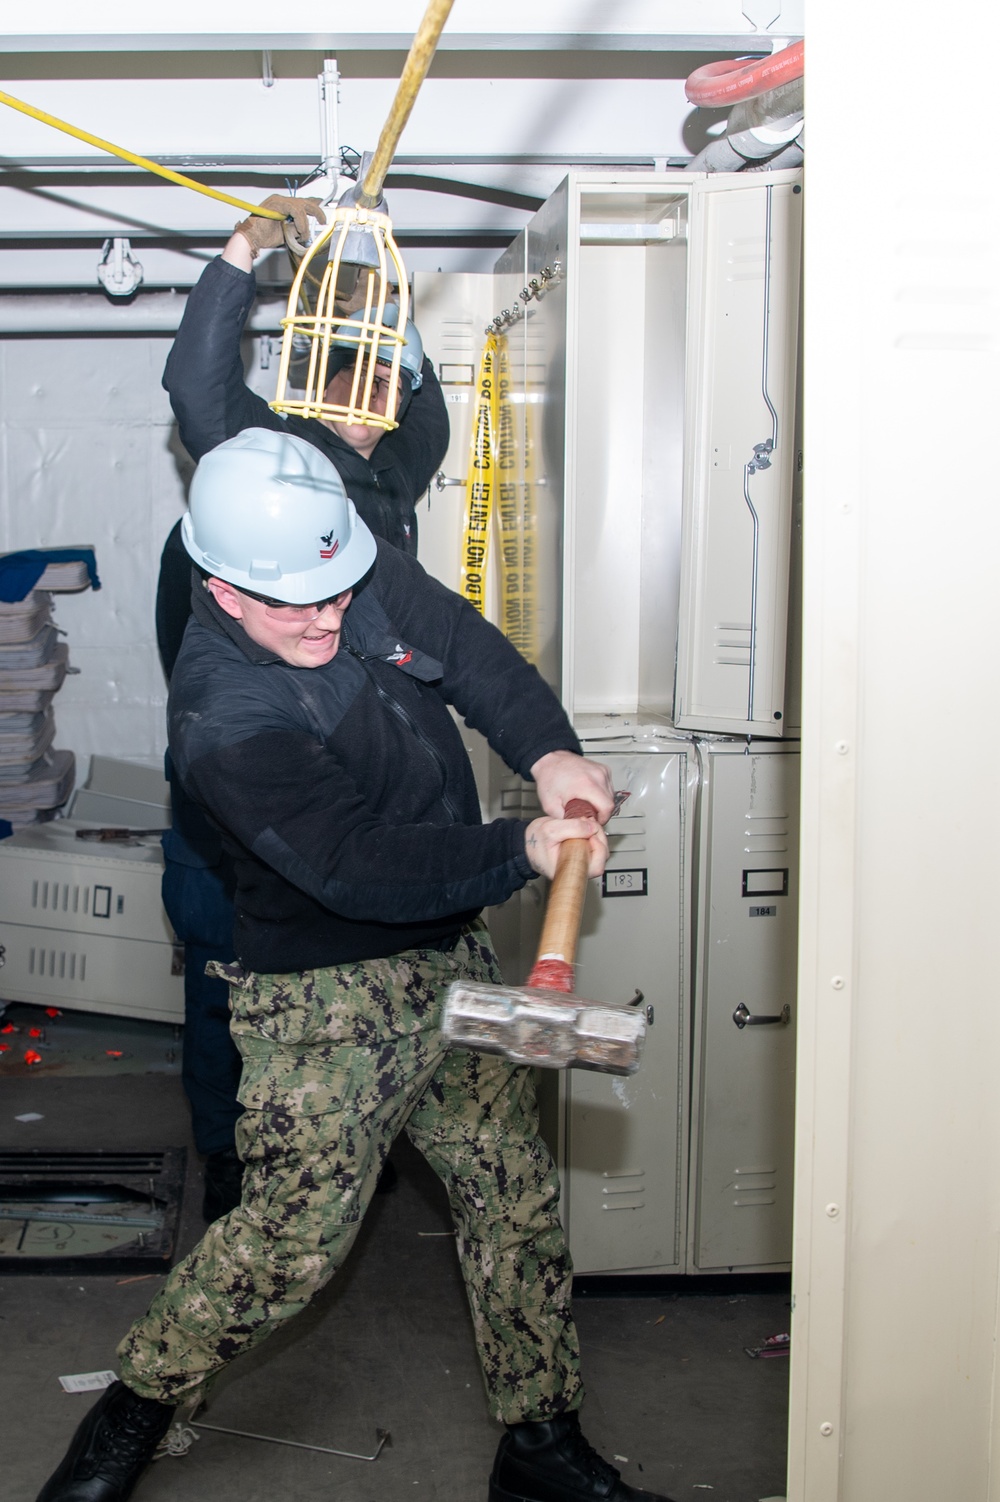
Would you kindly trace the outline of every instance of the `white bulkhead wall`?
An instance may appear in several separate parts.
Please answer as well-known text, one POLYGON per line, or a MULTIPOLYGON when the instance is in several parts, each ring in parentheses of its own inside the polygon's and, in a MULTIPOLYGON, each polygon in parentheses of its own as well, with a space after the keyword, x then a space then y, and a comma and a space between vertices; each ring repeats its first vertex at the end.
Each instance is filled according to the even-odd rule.
POLYGON ((995 1502, 1000 1495, 997 1351, 1000 1274, 1000 1011, 997 1004, 997 750, 1000 728, 994 632, 1000 528, 993 435, 996 429, 1000 202, 974 148, 992 120, 991 75, 1000 40, 997 10, 985 11, 954 98, 965 146, 950 137, 939 61, 962 25, 931 5, 917 6, 902 29, 894 6, 879 5, 866 12, 864 48, 880 69, 879 109, 890 119, 910 112, 916 77, 926 80, 927 150, 852 163, 841 132, 866 109, 871 81, 842 48, 835 8, 810 9, 809 166, 805 206, 805 520, 798 1098, 789 1502, 995 1502))
MULTIPOLYGON (((53 596, 56 624, 66 633, 73 670, 54 700, 58 746, 74 750, 78 759, 78 783, 83 781, 92 752, 159 764, 165 748, 166 687, 156 646, 154 612, 159 556, 168 533, 184 509, 186 488, 194 467, 180 443, 161 377, 171 338, 160 337, 24 338, 0 340, 0 477, 5 502, 0 523, 0 552, 39 546, 95 545, 101 590, 53 596)), ((260 372, 260 340, 246 341, 251 383, 268 397, 272 396, 276 361, 260 372)))

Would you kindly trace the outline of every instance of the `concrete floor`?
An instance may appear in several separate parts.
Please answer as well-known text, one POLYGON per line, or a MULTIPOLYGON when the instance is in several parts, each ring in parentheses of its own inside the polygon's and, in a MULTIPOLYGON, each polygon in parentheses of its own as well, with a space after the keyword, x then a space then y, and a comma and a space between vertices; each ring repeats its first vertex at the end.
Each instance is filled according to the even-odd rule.
MULTIPOLYGON (((393 1150, 400 1176, 396 1192, 377 1197, 345 1270, 300 1318, 223 1374, 201 1418, 219 1425, 371 1454, 377 1429, 389 1429, 393 1442, 370 1464, 204 1431, 186 1456, 158 1461, 136 1489, 140 1502, 272 1502, 275 1497, 344 1502, 485 1502, 486 1480, 499 1434, 486 1409, 447 1212, 437 1180, 407 1143, 393 1150)), ((575 1300, 589 1396, 583 1413, 585 1433, 634 1486, 662 1489, 679 1502, 758 1502, 784 1493, 787 1359, 750 1360, 744 1350, 789 1327, 789 1297, 781 1282, 675 1281, 668 1287, 623 1294, 603 1288, 575 1300)), ((107 1272, 80 1277, 11 1275, 0 1278, 4 1358, 0 1386, 5 1438, 0 1490, 7 1502, 32 1502, 93 1397, 63 1393, 58 1376, 115 1367, 115 1344, 160 1284, 157 1276, 131 1281, 107 1272)), ((92 1046, 94 1074, 48 1067, 27 1071, 7 1055, 0 1070, 0 1147, 144 1148, 187 1145, 190 1159, 178 1252, 192 1246, 202 1232, 200 1168, 167 1030, 123 1064, 92 1046), (17 1122, 23 1113, 39 1113, 41 1121, 17 1122)))

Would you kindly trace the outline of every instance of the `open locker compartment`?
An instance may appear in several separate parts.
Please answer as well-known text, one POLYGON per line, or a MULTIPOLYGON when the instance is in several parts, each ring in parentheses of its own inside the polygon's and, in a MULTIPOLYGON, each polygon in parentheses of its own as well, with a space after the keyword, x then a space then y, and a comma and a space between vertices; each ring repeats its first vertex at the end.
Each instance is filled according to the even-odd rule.
POLYGON ((788 726, 785 699, 792 500, 801 205, 799 172, 763 174, 571 173, 533 217, 523 234, 525 288, 537 286, 515 331, 524 344, 524 413, 533 428, 522 448, 534 458, 540 612, 561 604, 560 629, 545 615, 544 652, 559 653, 558 666, 544 668, 571 715, 619 713, 712 733, 784 735, 788 726), (755 461, 748 502, 743 485, 743 462, 755 461))
POLYGON ((680 558, 689 182, 642 175, 620 181, 579 179, 573 182, 569 294, 567 423, 565 457, 567 495, 564 664, 565 702, 574 716, 609 712, 667 719, 672 711, 680 558))
POLYGON ((783 1271, 790 1267, 792 1228, 798 889, 799 746, 791 742, 700 740, 696 748, 701 771, 697 850, 697 912, 694 969, 690 1232, 688 1271, 692 1273, 783 1271))

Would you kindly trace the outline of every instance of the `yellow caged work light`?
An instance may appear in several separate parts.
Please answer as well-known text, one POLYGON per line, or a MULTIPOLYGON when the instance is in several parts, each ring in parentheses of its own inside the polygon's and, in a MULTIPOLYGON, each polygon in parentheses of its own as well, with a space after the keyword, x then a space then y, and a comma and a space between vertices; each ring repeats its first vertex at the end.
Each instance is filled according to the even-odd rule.
POLYGON ((304 253, 291 288, 286 316, 281 320, 284 331, 276 396, 271 405, 275 411, 356 424, 361 422, 387 431, 397 427, 394 417, 409 300, 406 274, 387 215, 348 204, 326 209, 327 223, 324 231, 304 253), (360 268, 360 303, 357 291, 351 301, 359 306, 351 316, 336 312, 337 288, 345 264, 357 270, 357 263, 344 261, 348 238, 362 228, 374 263, 360 268), (356 348, 349 392, 341 391, 341 400, 328 400, 331 349, 356 348), (389 380, 384 410, 378 410, 372 401, 377 376, 376 360, 387 369, 380 378, 389 380), (301 349, 307 348, 305 379, 300 376, 293 385, 299 396, 289 390, 290 367, 301 360, 301 349), (392 323, 386 320, 386 306, 393 306, 392 323), (398 314, 393 292, 398 284, 398 314), (318 276, 311 269, 318 264, 323 268, 318 276))
POLYGON ((299 245, 286 225, 285 240, 297 268, 287 306, 276 396, 271 405, 276 412, 372 426, 387 431, 398 426, 394 417, 409 300, 406 272, 384 206, 382 186, 398 142, 428 68, 454 0, 430 0, 408 55, 389 115, 361 182, 347 191, 338 205, 325 207, 326 226, 308 248, 299 245), (342 367, 341 349, 356 349, 349 392, 341 382, 336 399, 329 399, 331 347, 339 352, 334 369, 342 367), (341 297, 347 284, 353 286, 349 309, 337 312, 338 283, 341 297), (372 399, 382 378, 388 381, 387 400, 372 399), (305 374, 290 384, 294 365, 300 368, 305 349, 305 374), (385 378, 376 372, 376 361, 388 370, 385 378), (398 307, 386 318, 386 309, 398 300, 398 307))

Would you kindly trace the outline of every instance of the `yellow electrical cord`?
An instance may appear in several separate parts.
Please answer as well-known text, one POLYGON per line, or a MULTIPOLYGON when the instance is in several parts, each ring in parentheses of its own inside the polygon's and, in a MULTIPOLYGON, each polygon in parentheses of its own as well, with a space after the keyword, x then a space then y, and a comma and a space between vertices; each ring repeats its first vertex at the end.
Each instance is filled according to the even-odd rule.
POLYGON ((246 211, 252 215, 280 220, 284 220, 286 216, 279 211, 267 209, 211 188, 161 165, 102 139, 0 91, 0 102, 42 122, 179 185, 246 211))

